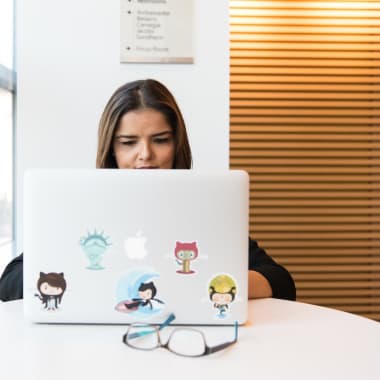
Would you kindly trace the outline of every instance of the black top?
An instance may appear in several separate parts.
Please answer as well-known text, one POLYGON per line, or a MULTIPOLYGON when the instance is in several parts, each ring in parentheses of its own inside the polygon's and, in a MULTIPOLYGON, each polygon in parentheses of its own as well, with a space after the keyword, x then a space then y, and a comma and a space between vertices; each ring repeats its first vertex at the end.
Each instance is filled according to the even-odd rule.
POLYGON ((8 264, 3 273, 0 279, 0 300, 5 301, 9 301, 18 299, 23 298, 23 253, 15 258, 8 264))
POLYGON ((282 266, 276 262, 265 252, 265 250, 259 247, 256 241, 250 239, 249 244, 249 270, 253 270, 263 275, 271 285, 273 298, 292 300, 296 300, 296 291, 295 284, 289 272, 282 266))
MULTIPOLYGON (((296 291, 294 282, 289 272, 283 267, 274 261, 263 249, 259 247, 256 241, 250 239, 249 244, 249 270, 254 270, 262 274, 269 282, 271 286, 274 299, 277 298, 292 300, 296 300, 296 291)), ((12 260, 5 269, 0 279, 0 300, 7 301, 19 299, 23 298, 23 253, 12 260)))

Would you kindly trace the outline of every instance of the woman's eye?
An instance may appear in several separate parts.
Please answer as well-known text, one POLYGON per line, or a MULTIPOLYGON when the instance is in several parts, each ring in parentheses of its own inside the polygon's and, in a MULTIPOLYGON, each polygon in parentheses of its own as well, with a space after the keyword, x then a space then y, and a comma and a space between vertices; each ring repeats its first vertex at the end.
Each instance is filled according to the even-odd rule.
POLYGON ((169 142, 170 140, 170 138, 166 138, 168 137, 164 138, 158 138, 154 139, 154 142, 158 144, 165 144, 169 142))
POLYGON ((131 146, 135 144, 136 142, 133 140, 130 140, 126 141, 120 141, 121 146, 122 145, 131 146))

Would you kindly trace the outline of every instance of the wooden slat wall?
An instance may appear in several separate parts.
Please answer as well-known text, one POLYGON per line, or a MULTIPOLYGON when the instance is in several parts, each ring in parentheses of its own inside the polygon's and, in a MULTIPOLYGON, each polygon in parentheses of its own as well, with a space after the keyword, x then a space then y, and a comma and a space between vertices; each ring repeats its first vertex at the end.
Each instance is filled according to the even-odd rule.
POLYGON ((240 168, 249 171, 251 180, 251 235, 274 257, 288 268, 296 280, 298 300, 328 306, 380 320, 380 1, 236 1, 230 0, 231 92, 231 119, 230 156, 231 168, 240 168))

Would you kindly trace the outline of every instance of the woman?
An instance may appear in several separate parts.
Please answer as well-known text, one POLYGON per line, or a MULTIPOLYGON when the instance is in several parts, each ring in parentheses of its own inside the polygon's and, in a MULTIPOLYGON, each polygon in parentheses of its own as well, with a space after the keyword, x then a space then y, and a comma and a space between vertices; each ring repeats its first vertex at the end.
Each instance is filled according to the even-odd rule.
POLYGON ((153 168, 170 169, 190 169, 192 164, 192 158, 184 121, 181 113, 172 94, 160 83, 154 80, 149 79, 128 83, 117 89, 108 102, 101 117, 98 134, 98 148, 96 164, 97 168, 147 168, 150 164, 153 168), (144 155, 154 153, 154 158, 144 155), (149 150, 140 150, 140 148, 149 150))
MULTIPOLYGON (((192 165, 192 158, 185 125, 181 112, 173 96, 167 88, 157 81, 150 79, 127 83, 116 90, 106 105, 100 120, 98 135, 98 147, 96 163, 97 168, 142 169, 190 169, 192 165)), ((278 264, 259 247, 255 241, 249 240, 249 298, 274 297, 294 300, 296 296, 295 286, 292 278, 287 270, 278 264)), ((7 266, 0 280, 0 300, 8 300, 22 298, 22 254, 7 266)))

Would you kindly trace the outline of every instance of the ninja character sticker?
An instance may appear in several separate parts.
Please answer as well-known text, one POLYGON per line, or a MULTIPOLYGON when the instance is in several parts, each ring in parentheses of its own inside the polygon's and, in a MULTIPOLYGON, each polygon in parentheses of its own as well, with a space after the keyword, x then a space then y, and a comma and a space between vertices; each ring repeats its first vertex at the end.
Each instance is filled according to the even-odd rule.
POLYGON ((37 288, 39 293, 34 295, 43 303, 45 309, 49 311, 53 311, 57 310, 62 300, 63 295, 66 289, 66 281, 64 277, 64 273, 57 273, 53 272, 49 273, 40 272, 40 276, 37 282, 37 288))
POLYGON ((209 298, 213 305, 213 308, 217 309, 216 318, 221 319, 228 317, 230 306, 235 299, 237 292, 237 287, 236 282, 230 275, 224 274, 218 274, 212 278, 208 285, 208 290, 209 298))
POLYGON ((198 257, 198 249, 196 241, 190 243, 182 242, 177 241, 174 252, 177 264, 181 266, 181 269, 175 271, 180 274, 191 274, 195 271, 190 269, 190 263, 198 257))
POLYGON ((110 237, 105 237, 103 232, 99 233, 95 230, 93 233, 89 233, 85 236, 80 239, 80 244, 82 248, 85 253, 87 258, 89 261, 89 266, 87 266, 87 269, 94 270, 101 270, 105 268, 102 265, 102 260, 106 249, 112 244, 107 241, 110 237))
POLYGON ((157 314, 159 314, 164 307, 165 302, 158 297, 157 279, 159 278, 159 274, 148 268, 134 269, 126 273, 118 282, 116 292, 116 297, 117 303, 115 307, 116 312, 129 313, 131 317, 145 319, 157 314))

